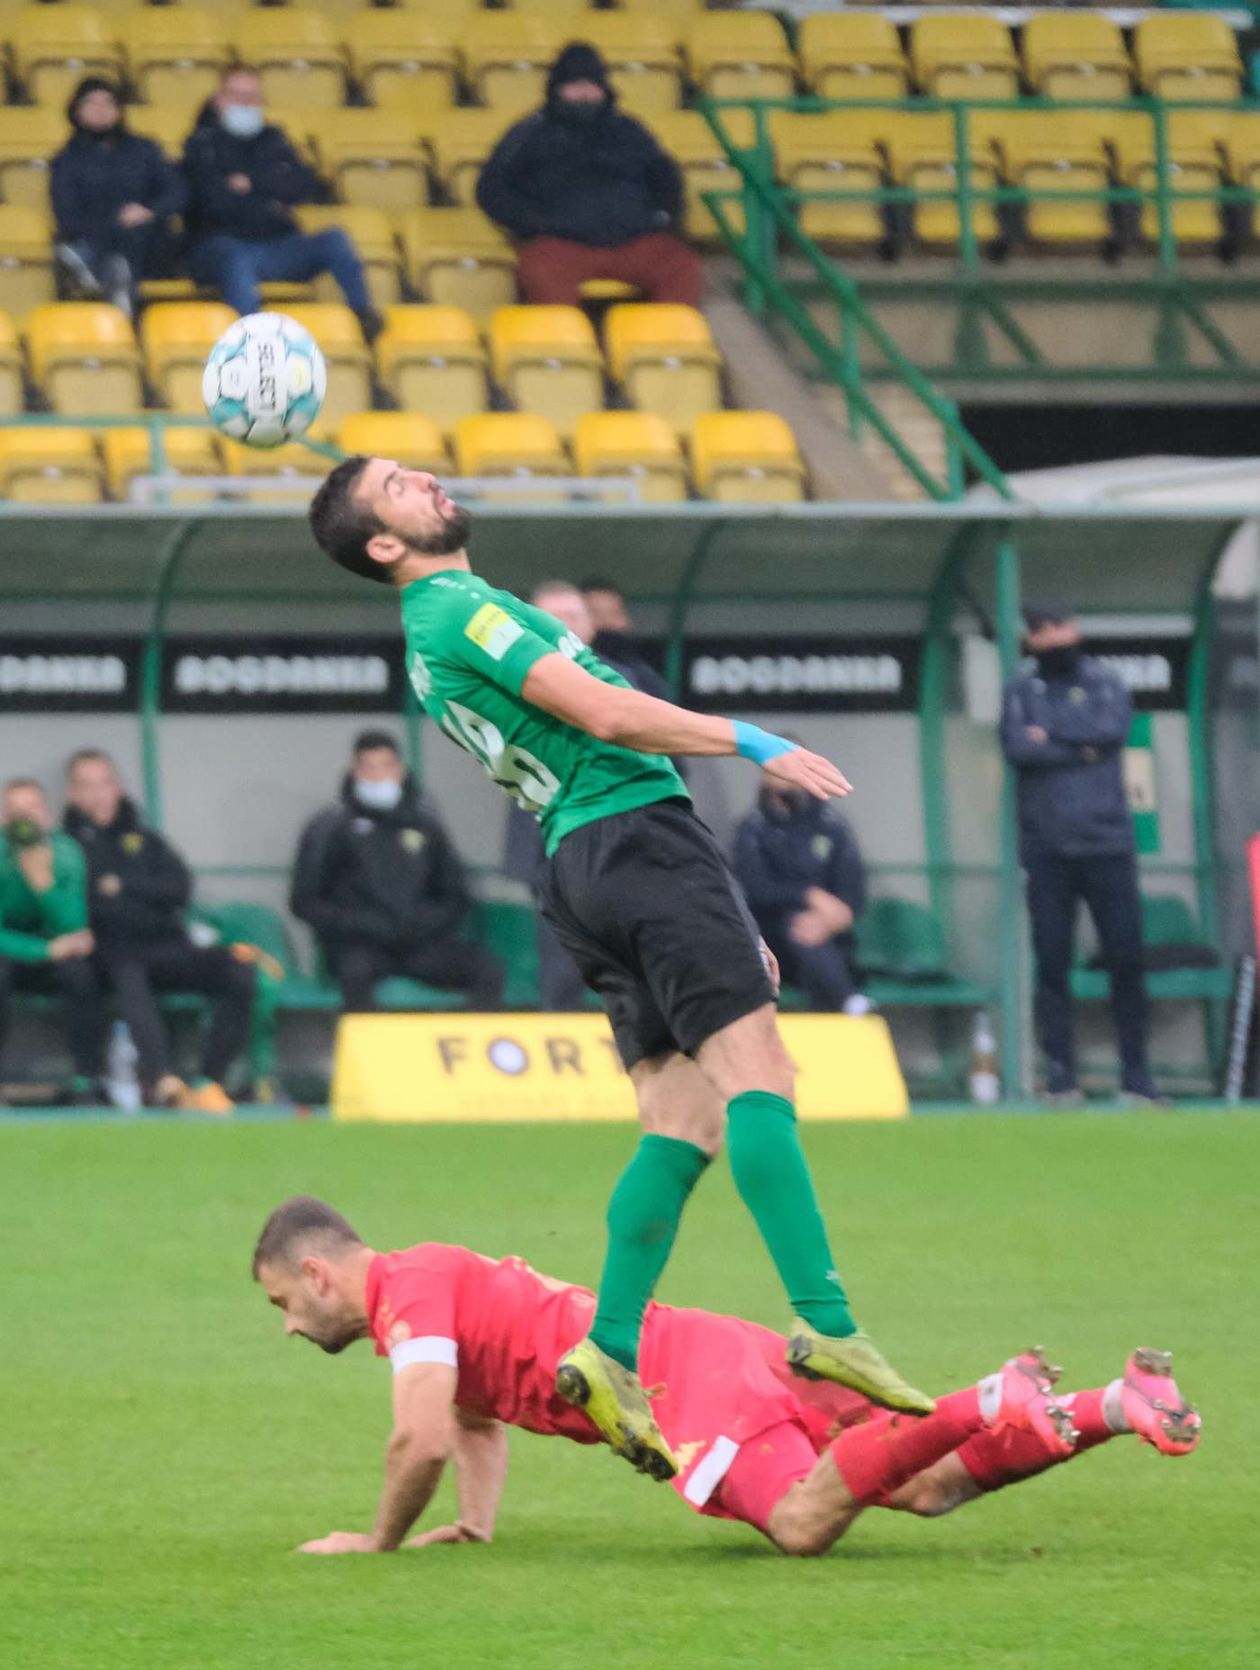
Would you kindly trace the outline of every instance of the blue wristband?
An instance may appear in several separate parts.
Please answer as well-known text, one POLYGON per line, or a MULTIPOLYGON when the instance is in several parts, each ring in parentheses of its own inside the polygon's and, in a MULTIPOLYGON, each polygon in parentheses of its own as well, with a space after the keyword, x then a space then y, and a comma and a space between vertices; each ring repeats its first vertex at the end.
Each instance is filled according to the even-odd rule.
POLYGON ((800 746, 744 721, 732 720, 737 755, 763 766, 771 760, 787 752, 795 751, 800 746))

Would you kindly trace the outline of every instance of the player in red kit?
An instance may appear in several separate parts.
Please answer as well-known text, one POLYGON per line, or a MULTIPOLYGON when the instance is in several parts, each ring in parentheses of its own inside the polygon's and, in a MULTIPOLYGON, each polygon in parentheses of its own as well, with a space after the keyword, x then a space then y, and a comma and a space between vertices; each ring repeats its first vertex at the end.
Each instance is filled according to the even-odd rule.
MULTIPOLYGON (((641 1363, 654 1414, 681 1465, 672 1486, 701 1513, 745 1521, 791 1555, 816 1555, 831 1547, 866 1506, 882 1506, 932 1517, 990 1490, 1034 1475, 1120 1432, 1133 1432, 1166 1454, 1185 1454, 1198 1443, 1199 1417, 1180 1396, 1164 1353, 1134 1352, 1123 1376, 1106 1387, 1058 1399, 1051 1390, 1056 1373, 1038 1352, 1025 1352, 973 1387, 947 1394, 927 1418, 887 1413, 853 1391, 825 1382, 802 1382, 789 1372, 780 1335, 740 1319, 653 1304, 645 1319, 641 1363)), ((302 1547, 309 1553, 387 1552, 398 1548, 430 1502, 449 1458, 456 1464, 459 1520, 413 1538, 413 1544, 489 1540, 507 1472, 507 1425, 588 1444, 604 1442, 589 1418, 556 1393, 553 1364, 588 1328, 595 1300, 589 1291, 541 1275, 517 1257, 494 1261, 461 1247, 431 1242, 382 1256, 366 1245, 341 1215, 322 1201, 297 1196, 273 1211, 257 1242, 252 1273, 286 1317, 286 1328, 332 1353, 370 1337, 394 1371, 394 1421, 376 1522, 371 1533, 336 1532, 302 1547)))

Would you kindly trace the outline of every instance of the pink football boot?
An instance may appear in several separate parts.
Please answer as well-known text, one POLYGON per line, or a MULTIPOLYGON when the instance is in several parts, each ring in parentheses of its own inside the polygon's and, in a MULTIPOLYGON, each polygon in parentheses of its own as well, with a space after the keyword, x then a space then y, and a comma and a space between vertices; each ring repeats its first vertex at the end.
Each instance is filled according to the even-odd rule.
POLYGON ((1001 1403, 995 1426, 1006 1425, 1039 1437, 1049 1453, 1058 1457, 1066 1457, 1072 1453, 1079 1434, 1073 1426, 1070 1412, 1053 1396, 1052 1389, 1062 1370, 1047 1361, 1040 1348, 1032 1348, 1005 1363, 1000 1373, 1001 1403))
POLYGON ((1122 1384, 1121 1401, 1125 1418, 1143 1443, 1149 1443, 1166 1455, 1183 1455, 1196 1448, 1200 1437, 1201 1421, 1197 1408, 1182 1397, 1171 1371, 1171 1353, 1148 1348, 1137 1348, 1128 1359, 1122 1384))

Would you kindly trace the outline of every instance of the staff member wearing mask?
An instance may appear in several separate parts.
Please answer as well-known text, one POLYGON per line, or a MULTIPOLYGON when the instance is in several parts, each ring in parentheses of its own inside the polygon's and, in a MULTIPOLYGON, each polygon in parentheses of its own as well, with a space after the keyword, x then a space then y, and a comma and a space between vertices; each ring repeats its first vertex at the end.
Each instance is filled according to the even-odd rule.
POLYGON ((372 305, 359 256, 351 239, 339 227, 308 235, 299 231, 293 209, 298 204, 327 201, 328 191, 317 173, 303 162, 282 129, 265 121, 261 78, 254 68, 237 64, 225 70, 217 92, 206 103, 185 148, 184 167, 188 184, 189 268, 196 282, 220 290, 226 302, 244 316, 262 308, 258 285, 264 281, 308 282, 324 272, 332 273, 370 341, 383 324, 372 305))
POLYGON ((1148 1019, 1135 837, 1122 774, 1122 753, 1132 722, 1132 703, 1123 682, 1084 650, 1080 625, 1069 608, 1053 602, 1025 608, 1025 646, 1034 663, 1005 690, 1001 727, 1002 747, 1016 775, 1020 841, 1036 967, 1035 1020, 1045 1061, 1047 1101, 1058 1106, 1079 1105, 1069 983, 1077 905, 1084 900, 1097 931, 1102 961, 1110 976, 1111 1004, 1121 1055, 1121 1101, 1128 1106, 1161 1102, 1151 1078, 1147 1050, 1148 1019))
POLYGON ((340 986, 348 1013, 375 1009, 375 984, 387 976, 401 976, 465 994, 471 1010, 493 1010, 502 1006, 503 966, 487 951, 456 936, 473 903, 462 866, 439 819, 421 800, 414 780, 405 768, 395 741, 387 732, 367 731, 357 738, 339 804, 315 816, 302 834, 291 884, 290 909, 313 928, 330 971, 340 986))

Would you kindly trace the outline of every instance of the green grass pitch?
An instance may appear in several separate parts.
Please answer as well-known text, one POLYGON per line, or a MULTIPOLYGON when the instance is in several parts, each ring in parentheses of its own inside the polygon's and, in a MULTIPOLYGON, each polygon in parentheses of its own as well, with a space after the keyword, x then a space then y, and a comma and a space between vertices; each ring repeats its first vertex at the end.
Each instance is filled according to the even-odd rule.
MULTIPOLYGON (((728 1670, 728 1666, 1055 1670, 1097 1665, 1214 1670, 1258 1662, 1257 1443, 1260 1118, 1207 1112, 1191 1116, 967 1116, 809 1129, 806 1138, 857 1312, 900 1366, 934 1389, 968 1382, 1032 1340, 1066 1363, 1065 1389, 1111 1379, 1133 1344, 1169 1345, 1208 1426, 1200 1454, 1173 1462, 1121 1439, 1045 1477, 930 1523, 872 1511, 825 1561, 788 1562, 743 1527, 704 1520, 603 1453, 517 1434, 496 1545, 316 1561, 289 1552, 303 1538, 370 1525, 388 1422, 389 1373, 362 1344, 336 1360, 280 1335, 280 1322, 247 1279, 251 1244, 266 1210, 291 1191, 325 1194, 379 1247, 448 1238, 587 1282, 597 1276, 605 1195, 633 1140, 629 1127, 342 1128, 323 1123, 17 1124, 0 1128, 0 1239, 4 1245, 0 1355, 0 1664, 22 1670, 664 1670, 728 1670)), ((662 1295, 782 1324, 785 1316, 768 1263, 720 1165, 693 1200, 662 1295)))

